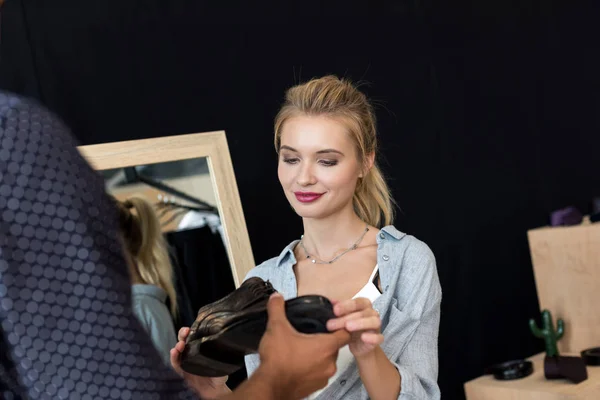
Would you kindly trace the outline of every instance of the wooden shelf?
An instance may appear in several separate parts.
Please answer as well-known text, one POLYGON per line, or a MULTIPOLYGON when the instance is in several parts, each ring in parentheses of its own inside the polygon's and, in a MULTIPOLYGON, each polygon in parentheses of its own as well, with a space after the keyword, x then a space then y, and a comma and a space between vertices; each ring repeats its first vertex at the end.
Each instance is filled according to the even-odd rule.
POLYGON ((583 399, 596 400, 600 399, 600 366, 587 366, 588 379, 578 384, 565 380, 547 380, 544 376, 543 362, 545 353, 540 353, 530 358, 534 365, 534 372, 529 376, 521 379, 505 381, 497 380, 491 375, 483 376, 467 382, 464 386, 467 400, 566 400, 583 399))
MULTIPOLYGON (((578 354, 585 349, 600 346, 600 314, 597 309, 600 301, 600 223, 561 227, 545 227, 527 231, 540 308, 551 310, 555 326, 558 318, 563 319, 565 324, 565 335, 557 343, 560 352, 578 354)), ((531 318, 539 319, 539 315, 532 315, 531 318)))

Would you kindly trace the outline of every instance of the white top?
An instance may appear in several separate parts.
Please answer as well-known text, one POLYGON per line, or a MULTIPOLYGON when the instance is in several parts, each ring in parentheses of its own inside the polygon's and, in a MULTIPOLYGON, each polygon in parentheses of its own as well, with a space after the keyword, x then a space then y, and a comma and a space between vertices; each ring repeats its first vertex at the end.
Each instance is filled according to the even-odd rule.
MULTIPOLYGON (((316 399, 321 392, 327 388, 331 383, 335 381, 340 374, 353 362, 354 358, 347 345, 339 349, 338 357, 336 363, 337 370, 335 375, 330 378, 327 386, 322 389, 315 392, 308 397, 307 400, 311 400, 316 399)), ((375 276, 378 270, 378 265, 376 265, 367 283, 363 287, 353 298, 366 298, 373 302, 382 294, 373 282, 375 276)))

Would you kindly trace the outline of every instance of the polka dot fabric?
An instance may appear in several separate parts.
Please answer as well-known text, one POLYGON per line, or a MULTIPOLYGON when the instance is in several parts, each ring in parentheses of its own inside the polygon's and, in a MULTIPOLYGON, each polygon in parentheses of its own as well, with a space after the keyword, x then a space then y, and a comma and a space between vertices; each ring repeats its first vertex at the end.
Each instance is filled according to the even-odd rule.
POLYGON ((102 179, 82 158, 76 148, 76 143, 60 120, 39 105, 10 94, 0 93, 0 320, 1 326, 0 399, 180 399, 195 398, 192 392, 187 390, 181 378, 162 362, 146 333, 133 315, 130 304, 130 282, 117 234, 116 213, 105 193, 102 179))

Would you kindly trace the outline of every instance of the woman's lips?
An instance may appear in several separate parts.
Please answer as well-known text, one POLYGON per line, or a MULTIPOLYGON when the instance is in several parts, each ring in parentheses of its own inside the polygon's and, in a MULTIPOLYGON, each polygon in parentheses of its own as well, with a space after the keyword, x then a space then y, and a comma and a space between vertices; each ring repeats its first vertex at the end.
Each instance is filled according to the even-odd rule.
POLYGON ((295 196, 296 196, 297 200, 303 203, 309 203, 315 201, 323 195, 323 193, 305 192, 294 192, 295 196))

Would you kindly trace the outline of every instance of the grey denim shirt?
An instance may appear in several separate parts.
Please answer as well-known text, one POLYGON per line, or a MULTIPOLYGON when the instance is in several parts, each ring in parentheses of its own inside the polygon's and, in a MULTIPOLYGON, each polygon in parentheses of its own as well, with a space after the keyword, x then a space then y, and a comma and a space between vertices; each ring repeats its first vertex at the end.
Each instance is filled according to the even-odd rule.
MULTIPOLYGON (((427 245, 413 236, 400 232, 392 226, 383 227, 377 237, 377 259, 383 294, 373 302, 373 308, 379 312, 382 322, 382 330, 385 340, 381 346, 388 358, 397 368, 401 376, 401 390, 398 400, 419 399, 440 399, 440 391, 437 383, 438 371, 438 335, 441 299, 442 295, 434 255, 427 245)), ((293 252, 298 240, 289 244, 278 257, 267 260, 250 271, 246 279, 256 276, 268 281, 287 299, 297 297, 297 285, 293 267, 297 263, 293 252)), ((356 362, 352 362, 318 397, 318 399, 330 399, 361 400, 370 398, 361 380, 356 362)), ((260 361, 258 354, 246 355, 246 366, 250 376, 259 365, 260 361)))
POLYGON ((158 286, 147 284, 133 284, 131 293, 132 299, 132 309, 134 314, 138 319, 146 331, 150 336, 154 346, 161 356, 165 365, 171 366, 170 359, 170 350, 174 347, 177 342, 177 338, 173 321, 169 309, 166 304, 168 293, 158 286))

